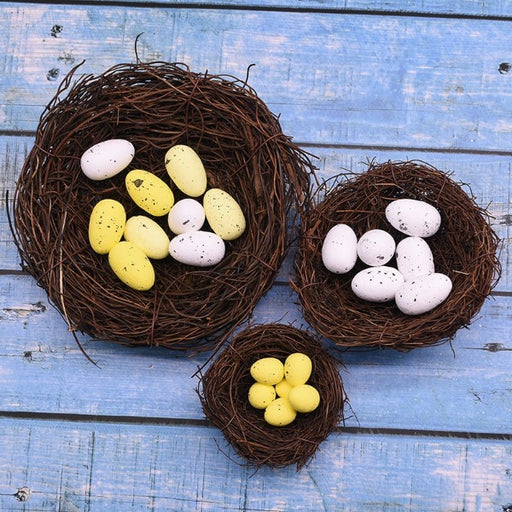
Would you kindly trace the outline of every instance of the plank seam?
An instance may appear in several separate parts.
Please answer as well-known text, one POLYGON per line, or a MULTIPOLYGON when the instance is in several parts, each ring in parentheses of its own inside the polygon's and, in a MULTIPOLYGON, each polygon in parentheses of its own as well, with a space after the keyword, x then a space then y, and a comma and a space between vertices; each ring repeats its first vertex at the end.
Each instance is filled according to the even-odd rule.
MULTIPOLYGON (((8 419, 78 423, 124 424, 129 425, 168 426, 182 426, 213 427, 209 421, 205 419, 131 416, 107 415, 94 415, 70 413, 54 413, 19 411, 0 411, 0 418, 8 419)), ((338 426, 334 431, 339 434, 368 435, 406 436, 419 437, 436 437, 478 440, 495 440, 512 441, 512 433, 449 431, 421 429, 379 428, 338 426)))
MULTIPOLYGON (((189 2, 185 3, 176 3, 161 1, 150 1, 142 3, 134 1, 111 0, 107 1, 101 0, 76 0, 72 1, 62 0, 56 0, 39 3, 53 5, 66 5, 121 7, 147 9, 161 8, 186 10, 191 9, 216 10, 245 11, 253 11, 325 14, 377 16, 384 16, 430 18, 499 21, 512 22, 512 17, 505 15, 438 12, 407 11, 380 9, 369 10, 348 8, 289 7, 283 6, 214 4, 189 2)), ((17 0, 17 4, 33 3, 33 0, 17 0)))

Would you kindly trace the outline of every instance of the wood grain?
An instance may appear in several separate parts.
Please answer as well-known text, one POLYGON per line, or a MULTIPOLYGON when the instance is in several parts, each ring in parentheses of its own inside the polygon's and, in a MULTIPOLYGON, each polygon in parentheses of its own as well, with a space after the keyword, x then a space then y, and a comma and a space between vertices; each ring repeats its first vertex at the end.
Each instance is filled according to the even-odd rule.
POLYGON ((287 512, 293 510, 353 511, 454 510, 497 511, 508 505, 512 491, 512 450, 510 442, 497 440, 432 439, 423 436, 355 435, 341 432, 332 434, 321 446, 312 462, 298 475, 293 467, 280 470, 246 468, 227 445, 218 430, 207 427, 148 426, 117 424, 90 424, 28 420, 11 422, 1 420, 0 447, 3 455, 0 467, 0 507, 4 512, 62 510, 70 511, 119 510, 227 511, 231 510, 287 512), (21 486, 29 488, 32 494, 26 503, 18 503, 13 496, 21 486))

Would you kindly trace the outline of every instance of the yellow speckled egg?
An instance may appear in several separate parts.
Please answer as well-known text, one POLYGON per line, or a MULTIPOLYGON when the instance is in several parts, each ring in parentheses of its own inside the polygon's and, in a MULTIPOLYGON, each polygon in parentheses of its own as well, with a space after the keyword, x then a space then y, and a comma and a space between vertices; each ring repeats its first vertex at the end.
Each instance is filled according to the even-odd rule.
POLYGON ((300 353, 292 353, 286 359, 284 365, 285 377, 291 386, 297 386, 306 383, 311 375, 312 367, 312 361, 306 354, 300 353))
POLYGON ((278 396, 280 397, 287 398, 290 390, 292 389, 292 387, 288 381, 285 378, 275 385, 275 389, 278 396))
POLYGON ((248 394, 248 398, 249 402, 254 408, 261 409, 265 409, 276 397, 276 391, 274 386, 255 382, 250 388, 248 394))
POLYGON ((126 188, 130 196, 137 205, 149 214, 156 216, 160 216, 167 215, 174 203, 174 196, 172 191, 166 183, 158 177, 150 172, 140 169, 136 169, 129 172, 125 179, 126 188))
POLYGON ((233 240, 241 236, 245 229, 246 223, 244 215, 241 208, 235 199, 229 193, 217 188, 211 188, 205 194, 203 200, 203 205, 205 212, 206 218, 212 229, 216 234, 225 240, 233 240))
POLYGON ((285 426, 291 423, 295 420, 297 413, 295 409, 291 405, 289 401, 285 398, 280 397, 270 403, 265 410, 264 417, 265 421, 271 425, 276 426, 285 426))
POLYGON ((124 232, 124 238, 128 241, 132 242, 144 251, 149 258, 156 259, 162 259, 169 255, 169 238, 163 228, 152 219, 146 216, 141 215, 131 217, 127 220, 124 232))
POLYGON ((288 395, 288 399, 291 405, 297 412, 306 413, 314 411, 318 406, 320 402, 320 396, 318 390, 314 387, 307 384, 292 387, 288 395))
POLYGON ((118 278, 127 285, 135 290, 144 291, 149 290, 153 285, 155 281, 155 274, 154 269, 150 261, 143 251, 133 243, 129 241, 121 241, 111 249, 108 256, 108 260, 111 268, 118 278))
POLYGON ((197 197, 201 195, 205 192, 207 185, 207 176, 202 162, 199 156, 191 147, 184 145, 175 145, 166 152, 165 159, 165 163, 166 169, 171 179, 180 190, 190 197, 197 197))
POLYGON ((98 202, 93 209, 90 218, 88 232, 89 242, 93 250, 99 254, 107 254, 121 239, 125 227, 126 219, 126 213, 122 204, 116 200, 110 199, 105 199, 98 202))
POLYGON ((263 384, 274 385, 281 381, 284 375, 284 369, 283 364, 279 359, 271 357, 265 357, 267 358, 262 358, 253 363, 250 369, 251 376, 258 382, 263 384))

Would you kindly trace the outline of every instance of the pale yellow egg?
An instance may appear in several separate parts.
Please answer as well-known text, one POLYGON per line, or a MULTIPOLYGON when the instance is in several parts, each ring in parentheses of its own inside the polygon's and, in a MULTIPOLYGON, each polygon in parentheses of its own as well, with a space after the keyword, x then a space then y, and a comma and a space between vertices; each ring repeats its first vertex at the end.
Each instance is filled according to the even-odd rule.
POLYGON ((289 392, 292 388, 292 387, 288 381, 285 378, 275 385, 275 389, 278 396, 280 397, 287 398, 289 392))
POLYGON ((320 402, 320 396, 318 390, 314 387, 307 384, 296 386, 291 389, 288 395, 288 399, 291 405, 297 412, 304 413, 312 412, 317 408, 320 402))
POLYGON ((245 230, 246 226, 246 220, 241 208, 237 201, 229 193, 217 188, 211 188, 205 194, 203 200, 203 205, 207 221, 214 232, 219 236, 225 240, 233 240, 241 236, 245 230))
POLYGON ((286 380, 293 386, 304 384, 308 381, 312 371, 312 360, 305 354, 297 352, 289 355, 286 359, 284 364, 285 376, 286 380))
POLYGON ((274 386, 255 382, 250 388, 248 394, 248 399, 250 404, 255 408, 260 409, 264 409, 274 400, 276 396, 276 392, 274 386))
POLYGON ((129 172, 125 179, 125 184, 128 192, 133 201, 141 208, 148 213, 154 216, 160 216, 167 215, 174 203, 174 194, 168 185, 157 176, 146 170, 136 169, 129 172))
POLYGON ((166 169, 171 179, 180 190, 190 197, 197 197, 201 195, 205 192, 207 185, 207 176, 202 162, 198 154, 191 147, 184 145, 175 145, 166 152, 165 159, 165 163, 166 169))
POLYGON ((154 269, 150 261, 146 255, 141 249, 131 242, 127 241, 121 241, 110 250, 108 257, 109 264, 113 271, 120 280, 130 287, 136 290, 143 291, 149 290, 154 285, 155 279, 155 274, 154 269))
POLYGON ((127 241, 131 241, 140 248, 150 259, 162 259, 169 255, 169 238, 163 228, 152 219, 146 216, 141 215, 131 217, 127 220, 124 232, 124 237, 127 241))
POLYGON ((121 203, 112 199, 105 199, 98 202, 93 209, 89 221, 88 235, 90 244, 93 250, 99 254, 107 254, 120 240, 125 229, 126 215, 125 209, 121 203))
POLYGON ((271 425, 276 426, 287 426, 295 420, 297 413, 288 400, 285 398, 280 397, 270 403, 265 410, 264 417, 265 421, 271 425))
POLYGON ((284 369, 283 364, 279 359, 271 357, 266 357, 258 360, 251 366, 250 371, 252 377, 258 382, 263 384, 274 385, 281 381, 284 375, 284 369))

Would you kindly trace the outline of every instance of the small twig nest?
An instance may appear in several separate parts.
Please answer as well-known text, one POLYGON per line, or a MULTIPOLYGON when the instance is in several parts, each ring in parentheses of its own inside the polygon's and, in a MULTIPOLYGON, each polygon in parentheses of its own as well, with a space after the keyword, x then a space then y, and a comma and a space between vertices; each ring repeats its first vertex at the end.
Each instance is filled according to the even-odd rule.
POLYGON ((257 466, 267 465, 277 467, 295 464, 299 470, 314 454, 318 446, 343 419, 344 406, 347 400, 339 373, 339 362, 328 353, 317 338, 292 326, 277 324, 252 326, 238 334, 202 375, 198 391, 204 412, 210 422, 221 430, 240 457, 257 466), (254 380, 250 374, 251 365, 257 360, 264 357, 274 357, 284 362, 287 356, 295 352, 301 352, 309 356, 314 364, 309 383, 319 391, 321 400, 317 410, 307 414, 298 414, 296 419, 287 426, 279 427, 269 425, 264 420, 263 411, 253 408, 248 401, 248 391, 254 380))
MULTIPOLYGON (((290 242, 289 219, 298 204, 307 199, 312 168, 307 156, 282 133, 278 120, 245 82, 232 77, 192 73, 184 64, 138 63, 117 65, 98 76, 86 75, 71 85, 76 68, 66 78, 42 115, 34 144, 21 171, 14 197, 13 214, 13 232, 21 257, 23 268, 33 275, 65 318, 71 330, 84 332, 98 339, 134 345, 157 345, 179 350, 204 348, 223 341, 251 312, 259 299, 273 283, 290 242), (119 281, 109 267, 107 257, 94 253, 88 242, 88 220, 93 207, 102 198, 116 199, 124 205, 128 216, 142 213, 129 198, 124 185, 125 172, 106 181, 94 182, 85 177, 80 168, 80 156, 92 145, 111 138, 127 139, 135 146, 135 157, 128 169, 146 169, 169 182, 164 163, 165 151, 175 144, 186 144, 197 152, 206 168, 209 188, 219 187, 234 197, 243 209, 247 222, 246 232, 238 239, 228 244, 226 257, 216 266, 204 268, 186 266, 171 259, 153 261, 157 283, 148 293, 132 290, 119 281)), ((168 230, 165 216, 156 220, 168 230)), ((181 194, 173 185, 176 202, 181 194)))
MULTIPOLYGON (((380 164, 370 163, 367 171, 359 175, 345 175, 320 197, 313 198, 311 205, 303 210, 299 248, 295 262, 296 272, 293 285, 298 294, 304 317, 315 330, 341 347, 366 346, 407 350, 451 340, 459 328, 468 326, 499 279, 501 268, 497 255, 499 240, 489 225, 487 213, 456 183, 446 174, 425 163, 410 161, 380 164), (323 241, 329 229, 336 224, 345 223, 352 227, 358 238, 371 229, 382 229, 392 234, 397 242, 405 236, 392 228, 385 217, 385 208, 392 200, 406 198, 424 201, 436 207, 441 213, 441 228, 435 235, 426 239, 433 253, 436 271, 448 275, 453 283, 452 291, 443 303, 429 312, 416 316, 409 316, 400 312, 393 301, 385 303, 372 303, 357 298, 351 288, 351 278, 366 265, 358 263, 350 273, 336 275, 330 272, 323 265, 321 254, 323 241)), ((394 259, 388 265, 395 266, 394 259)))

